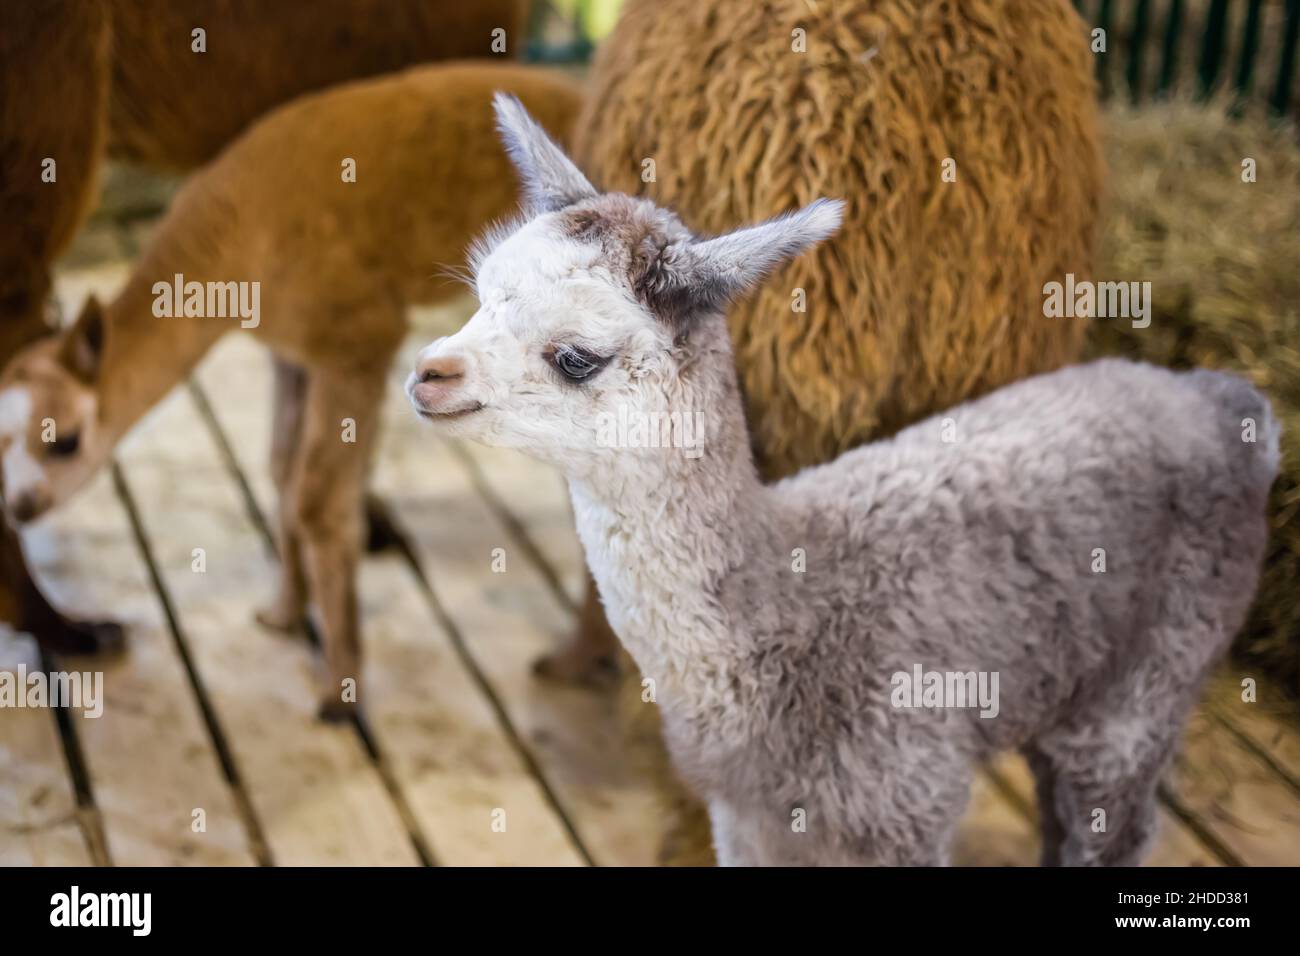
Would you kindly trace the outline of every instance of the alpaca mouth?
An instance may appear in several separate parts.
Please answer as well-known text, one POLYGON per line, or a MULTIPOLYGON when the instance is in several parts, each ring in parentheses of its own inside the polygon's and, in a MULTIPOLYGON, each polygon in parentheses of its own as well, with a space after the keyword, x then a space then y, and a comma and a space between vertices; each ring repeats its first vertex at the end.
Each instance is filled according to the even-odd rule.
POLYGON ((432 411, 418 405, 416 407, 417 413, 427 420, 443 422, 461 419, 480 411, 485 407, 482 402, 476 402, 472 405, 459 409, 442 412, 432 411))
POLYGON ((19 498, 3 510, 14 524, 24 525, 34 521, 45 513, 49 508, 49 503, 29 496, 24 496, 19 498))

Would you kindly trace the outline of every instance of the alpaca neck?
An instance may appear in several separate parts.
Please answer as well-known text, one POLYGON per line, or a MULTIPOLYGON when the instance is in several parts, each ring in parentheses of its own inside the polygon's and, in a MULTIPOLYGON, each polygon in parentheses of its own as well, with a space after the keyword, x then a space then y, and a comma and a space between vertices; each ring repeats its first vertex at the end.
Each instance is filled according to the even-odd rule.
MULTIPOLYGON (((176 385, 185 379, 212 345, 225 333, 240 326, 240 317, 208 315, 206 295, 202 317, 185 314, 184 301, 176 301, 174 290, 179 275, 183 292, 186 283, 248 282, 259 277, 249 264, 260 259, 260 234, 242 219, 239 205, 212 185, 211 179, 197 174, 179 193, 132 272, 127 285, 105 311, 106 335, 96 388, 106 451, 176 385), (154 287, 162 282, 174 291, 163 303, 167 316, 154 313, 159 294, 154 287)), ((256 283, 260 316, 260 283, 256 283)))
POLYGON ((581 538, 613 626, 646 679, 652 679, 668 725, 693 725, 702 732, 715 732, 735 716, 738 666, 747 651, 743 636, 717 598, 724 580, 752 556, 749 542, 766 540, 776 518, 769 491, 761 485, 750 449, 729 343, 707 383, 686 389, 691 395, 681 406, 703 412, 705 431, 700 457, 689 457, 679 448, 613 452, 592 470, 569 480, 581 538))
POLYGON ((111 447, 177 384, 184 380, 205 354, 225 332, 238 327, 238 319, 176 316, 160 317, 154 314, 155 295, 151 289, 155 281, 172 282, 172 274, 155 276, 152 270, 137 269, 127 286, 106 309, 104 346, 96 386, 101 427, 111 447))

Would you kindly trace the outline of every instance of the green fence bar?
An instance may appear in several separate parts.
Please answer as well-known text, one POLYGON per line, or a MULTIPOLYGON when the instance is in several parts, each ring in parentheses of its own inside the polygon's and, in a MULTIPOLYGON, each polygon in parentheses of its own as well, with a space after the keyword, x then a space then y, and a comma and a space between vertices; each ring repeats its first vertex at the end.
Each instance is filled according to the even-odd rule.
POLYGON ((1259 37, 1263 0, 1249 0, 1246 18, 1244 22, 1236 82, 1236 88, 1239 99, 1245 100, 1251 91, 1254 68, 1259 46, 1259 37))
POLYGON ((1127 74, 1127 80, 1131 101, 1135 104, 1140 101, 1143 83, 1143 59, 1146 46, 1150 12, 1150 0, 1136 0, 1132 26, 1130 51, 1127 74))
POLYGON ((1222 61, 1225 41, 1228 0, 1212 0, 1208 8, 1202 40, 1200 60, 1198 68, 1198 92, 1203 97, 1209 96, 1215 85, 1222 61))
POLYGON ((1300 31, 1300 0, 1288 0, 1286 22, 1284 30, 1284 37, 1274 93, 1271 99, 1271 106, 1277 114, 1286 114, 1290 106, 1291 90, 1295 69, 1297 38, 1300 31))
POLYGON ((1171 0, 1167 17, 1162 47, 1162 59, 1160 75, 1157 89, 1160 94, 1167 94, 1172 88, 1177 78, 1178 41, 1182 31, 1183 13, 1183 0, 1171 0))

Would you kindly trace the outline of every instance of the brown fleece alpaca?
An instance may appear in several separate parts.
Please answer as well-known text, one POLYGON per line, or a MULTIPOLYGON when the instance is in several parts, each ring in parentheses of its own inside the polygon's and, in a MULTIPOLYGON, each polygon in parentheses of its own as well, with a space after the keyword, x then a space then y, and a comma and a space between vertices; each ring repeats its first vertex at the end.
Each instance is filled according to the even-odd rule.
MULTIPOLYGON (((104 146, 109 64, 109 25, 104 5, 84 0, 29 0, 0 6, 0 224, 0 364, 24 346, 50 333, 45 311, 50 284, 49 263, 64 250, 93 200, 95 174, 104 146)), ((7 523, 0 521, 0 619, 34 635, 47 650, 87 653, 119 645, 122 633, 116 625, 73 621, 63 617, 45 599, 27 571, 19 539, 7 523)))
MULTIPOLYGON (((529 0, 480 0, 470 6, 446 0, 316 0, 311 4, 236 0, 18 0, 0 4, 0 218, 0 366, 26 343, 50 332, 43 315, 50 282, 50 263, 65 247, 93 203, 95 174, 103 155, 107 124, 111 154, 165 168, 187 170, 207 161, 262 112, 301 93, 345 80, 388 72, 420 61, 475 56, 516 56, 522 42, 529 0), (56 159, 56 182, 42 182, 42 161, 56 159), (206 52, 194 52, 191 30, 204 28, 206 52), (505 30, 505 54, 493 49, 496 28, 505 30)), ((0 619, 33 633, 44 647, 85 652, 120 643, 121 631, 112 625, 83 625, 64 619, 45 601, 28 573, 17 537, 7 525, 0 527, 0 619)))
POLYGON ((0 380, 0 409, 6 410, 7 440, 22 444, 21 466, 4 470, 12 491, 11 512, 27 520, 71 494, 104 461, 122 435, 186 375, 223 334, 257 317, 158 317, 159 294, 176 283, 260 283, 260 321, 250 330, 272 350, 279 364, 273 469, 281 497, 279 532, 282 577, 278 596, 260 620, 279 629, 298 627, 309 599, 318 612, 327 672, 321 712, 337 717, 350 711, 346 682, 358 678, 359 652, 355 574, 364 530, 362 496, 386 375, 406 328, 405 305, 448 297, 460 287, 435 273, 439 265, 460 263, 467 245, 488 223, 513 211, 517 199, 514 175, 496 137, 490 99, 496 90, 513 91, 554 134, 566 135, 581 102, 577 89, 562 76, 522 66, 465 63, 423 67, 306 96, 269 114, 184 185, 123 289, 102 313, 92 299, 75 325, 56 340, 35 344, 15 358, 0 380), (73 435, 71 451, 41 442, 39 421, 53 417, 60 440, 73 435))
POLYGON ((347 80, 388 73, 421 62, 492 56, 514 59, 522 46, 529 0, 322 0, 270 3, 263 0, 167 0, 109 0, 115 37, 110 114, 110 152, 115 156, 160 167, 187 170, 207 161, 264 111, 304 93, 347 80), (206 53, 193 53, 191 34, 197 27, 205 30, 206 53), (493 51, 495 29, 504 30, 504 52, 493 51))
MULTIPOLYGON (((1066 0, 868 0, 811 4, 796 0, 638 0, 629 0, 614 31, 598 52, 589 82, 591 93, 575 131, 575 159, 599 188, 643 195, 675 208, 697 232, 719 233, 799 207, 822 195, 849 201, 839 235, 792 263, 728 313, 756 456, 767 479, 779 478, 1018 378, 1066 364, 1078 355, 1084 330, 1081 322, 1044 318, 1041 289, 1048 280, 1091 273, 1103 175, 1092 69, 1084 24, 1066 0), (654 181, 646 182, 646 160, 654 160, 654 181)), ((614 646, 589 583, 587 610, 574 645, 540 665, 544 673, 586 677, 614 646)))

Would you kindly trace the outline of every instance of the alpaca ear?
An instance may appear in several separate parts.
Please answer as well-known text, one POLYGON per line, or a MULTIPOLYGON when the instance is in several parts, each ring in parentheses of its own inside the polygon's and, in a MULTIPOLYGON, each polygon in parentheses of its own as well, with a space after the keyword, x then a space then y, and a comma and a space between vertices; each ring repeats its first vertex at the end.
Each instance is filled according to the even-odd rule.
POLYGON ((711 239, 694 242, 690 247, 695 266, 703 283, 729 299, 747 292, 777 268, 815 244, 833 235, 841 225, 845 203, 841 200, 822 198, 797 211, 711 239))
POLYGON ((529 114, 517 98, 509 94, 497 92, 493 101, 499 131, 507 151, 521 178, 527 211, 532 215, 559 210, 583 199, 597 196, 597 191, 573 163, 529 114))
POLYGON ((92 294, 85 302, 75 323, 63 333, 59 353, 60 362, 77 378, 88 384, 95 382, 98 378, 103 350, 104 336, 104 324, 102 308, 97 298, 92 294))
POLYGON ((665 249, 647 266, 634 285, 651 310, 675 326, 681 326, 691 316, 720 311, 732 300, 748 292, 779 266, 838 231, 845 206, 842 200, 818 199, 803 209, 711 239, 694 241, 683 249, 665 249))

